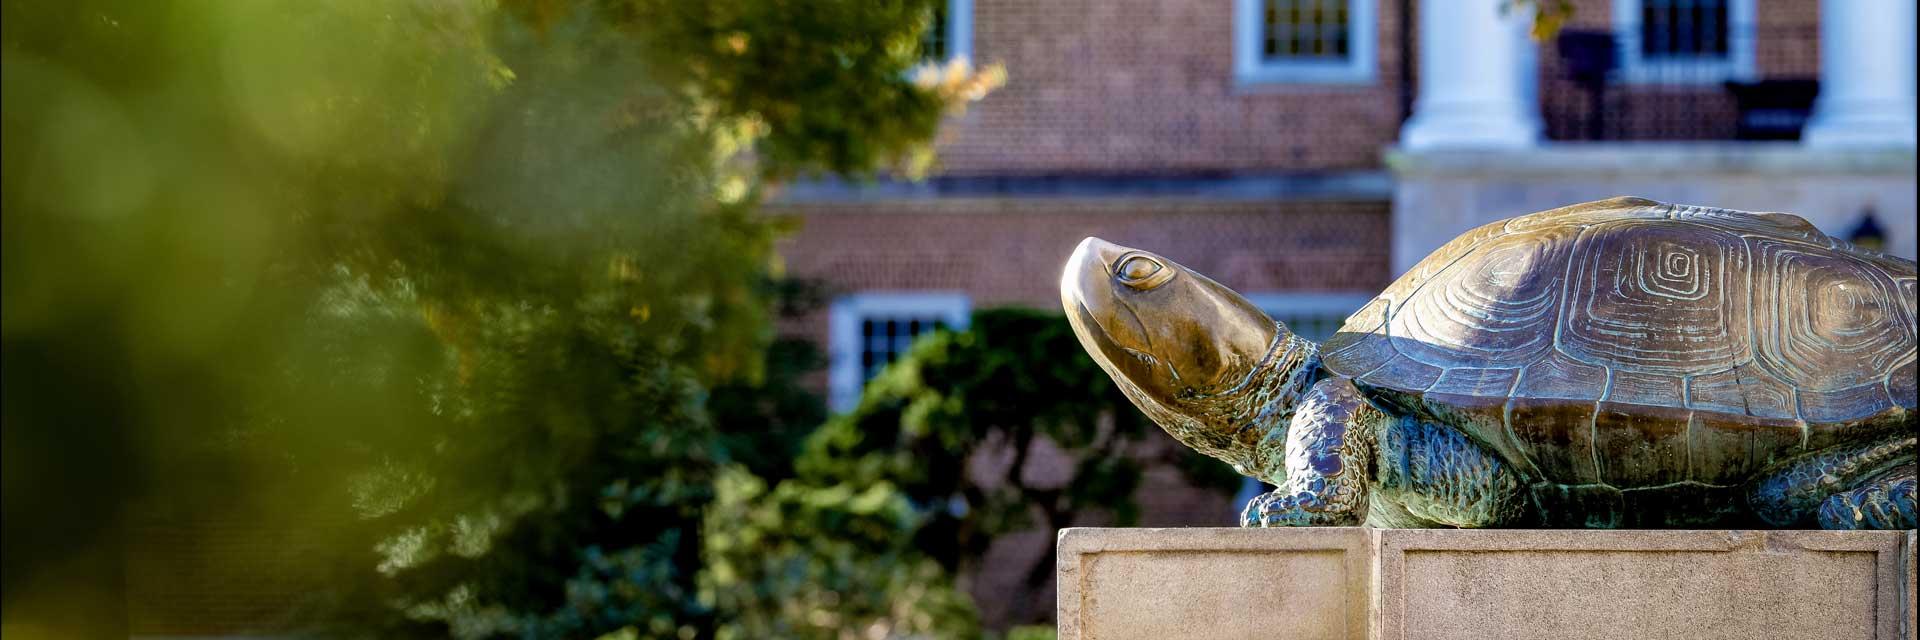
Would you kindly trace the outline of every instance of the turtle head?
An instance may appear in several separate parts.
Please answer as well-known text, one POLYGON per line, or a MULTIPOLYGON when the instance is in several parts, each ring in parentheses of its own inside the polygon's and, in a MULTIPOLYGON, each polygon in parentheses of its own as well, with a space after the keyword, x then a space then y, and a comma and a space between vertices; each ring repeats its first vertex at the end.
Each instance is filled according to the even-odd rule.
POLYGON ((1242 387, 1285 336, 1286 330, 1241 295, 1162 256, 1089 237, 1079 244, 1064 268, 1061 284, 1062 304, 1083 347, 1141 408, 1154 415, 1150 402, 1170 411, 1198 400, 1242 387))

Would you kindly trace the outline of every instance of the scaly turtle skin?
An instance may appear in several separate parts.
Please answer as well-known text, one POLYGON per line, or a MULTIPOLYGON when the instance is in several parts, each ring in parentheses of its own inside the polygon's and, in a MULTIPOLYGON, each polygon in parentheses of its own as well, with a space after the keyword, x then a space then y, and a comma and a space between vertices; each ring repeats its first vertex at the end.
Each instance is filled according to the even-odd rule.
POLYGON ((1280 488, 1247 506, 1247 525, 1501 526, 1610 527, 1733 526, 1904 528, 1915 527, 1915 264, 1836 241, 1795 216, 1728 211, 1620 198, 1522 216, 1471 230, 1430 255, 1353 316, 1323 348, 1298 338, 1232 291, 1159 256, 1088 238, 1069 261, 1062 282, 1063 303, 1083 344, 1137 406, 1179 440, 1280 488))

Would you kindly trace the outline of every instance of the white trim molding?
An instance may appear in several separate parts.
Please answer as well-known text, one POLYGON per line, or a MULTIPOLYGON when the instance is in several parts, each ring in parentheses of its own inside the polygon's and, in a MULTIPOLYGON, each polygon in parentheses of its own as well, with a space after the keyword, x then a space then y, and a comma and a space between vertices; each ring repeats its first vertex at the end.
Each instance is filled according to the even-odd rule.
POLYGON ((1347 60, 1267 60, 1261 54, 1263 35, 1262 7, 1267 0, 1235 0, 1233 19, 1234 39, 1234 73, 1236 84, 1241 86, 1271 84, 1371 84, 1376 80, 1376 43, 1378 26, 1375 16, 1376 0, 1342 0, 1348 3, 1347 60))
POLYGON ((948 0, 947 54, 950 59, 957 58, 971 61, 973 57, 972 35, 973 31, 973 0, 948 0))
POLYGON ((1755 58, 1755 31, 1756 15, 1755 0, 1727 0, 1727 57, 1723 59, 1703 58, 1687 60, 1667 60, 1651 61, 1644 58, 1641 51, 1642 17, 1645 0, 1613 0, 1613 21, 1617 44, 1618 76, 1622 81, 1639 84, 1716 84, 1728 81, 1748 81, 1757 78, 1755 58))
POLYGON ((866 380, 861 361, 863 342, 860 325, 867 319, 893 317, 932 318, 955 330, 964 330, 969 324, 971 309, 970 299, 963 293, 948 291, 865 291, 835 299, 829 308, 829 407, 836 412, 849 411, 857 405, 866 380))

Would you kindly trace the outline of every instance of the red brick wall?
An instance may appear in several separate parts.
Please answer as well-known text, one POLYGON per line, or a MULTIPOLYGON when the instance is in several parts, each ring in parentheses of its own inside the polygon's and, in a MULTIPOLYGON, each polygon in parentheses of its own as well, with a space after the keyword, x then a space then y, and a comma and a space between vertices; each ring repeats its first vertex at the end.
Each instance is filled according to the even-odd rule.
POLYGON ((1764 77, 1817 77, 1819 72, 1818 28, 1819 20, 1818 2, 1814 0, 1757 0, 1756 20, 1759 37, 1755 42, 1756 70, 1764 77))
MULTIPOLYGON (((1019 306, 1059 309, 1058 277, 1066 259, 1080 239, 1091 236, 1159 253, 1241 292, 1308 291, 1377 291, 1389 283, 1389 203, 1382 201, 1217 202, 1145 200, 1027 199, 908 200, 889 203, 843 203, 772 207, 774 213, 798 217, 802 228, 779 245, 789 276, 823 283, 831 295, 869 291, 957 291, 967 295, 973 307, 1019 306)), ((813 340, 824 349, 828 346, 827 310, 823 308, 801 317, 781 320, 781 334, 813 340)), ((825 376, 809 383, 824 392, 825 376)))
POLYGON ((982 63, 1002 62, 1008 73, 1007 84, 980 102, 945 131, 940 161, 946 174, 1043 173, 1187 173, 1203 171, 1269 171, 1379 168, 1380 149, 1395 138, 1402 118, 1397 81, 1400 65, 1398 0, 1377 0, 1377 73, 1371 85, 1265 84, 1249 89, 1236 88, 1233 71, 1233 0, 974 0, 973 58, 982 63))
MULTIPOLYGON (((1387 202, 1178 202, 1143 200, 1105 201, 1028 199, 912 201, 878 204, 842 204, 777 207, 774 212, 798 216, 803 227, 779 247, 791 276, 822 280, 838 293, 866 290, 954 290, 968 294, 975 308, 1003 305, 1058 309, 1058 274, 1072 249, 1084 237, 1093 236, 1159 253, 1241 291, 1375 291, 1388 284, 1389 207, 1387 202)), ((788 325, 788 333, 827 339, 823 311, 788 325)))

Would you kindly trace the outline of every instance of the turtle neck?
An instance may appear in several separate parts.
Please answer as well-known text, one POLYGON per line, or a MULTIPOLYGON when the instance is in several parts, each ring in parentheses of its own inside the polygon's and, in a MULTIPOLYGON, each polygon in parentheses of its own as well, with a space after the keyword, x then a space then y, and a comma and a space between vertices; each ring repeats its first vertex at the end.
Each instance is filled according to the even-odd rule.
POLYGON ((1232 464, 1239 473, 1268 481, 1278 481, 1282 475, 1286 430, 1299 400, 1322 375, 1317 344, 1299 337, 1277 322, 1277 331, 1269 349, 1239 383, 1219 393, 1180 400, 1167 417, 1176 420, 1181 433, 1161 415, 1150 415, 1178 439, 1203 453, 1232 464))

